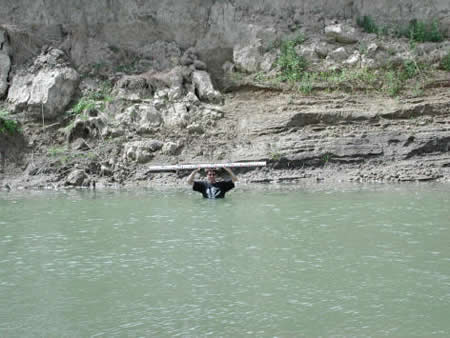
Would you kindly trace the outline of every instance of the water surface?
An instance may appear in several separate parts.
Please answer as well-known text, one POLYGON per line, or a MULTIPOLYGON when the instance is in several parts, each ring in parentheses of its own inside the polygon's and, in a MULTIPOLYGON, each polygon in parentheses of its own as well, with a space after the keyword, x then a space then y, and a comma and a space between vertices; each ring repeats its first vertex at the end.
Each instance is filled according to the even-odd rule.
POLYGON ((13 192, 0 194, 0 337, 119 337, 219 336, 230 337, 395 336, 450 337, 450 186, 430 184, 409 185, 351 186, 332 189, 322 186, 316 189, 287 186, 268 188, 261 186, 242 186, 229 193, 224 200, 206 200, 188 189, 123 191, 13 192))

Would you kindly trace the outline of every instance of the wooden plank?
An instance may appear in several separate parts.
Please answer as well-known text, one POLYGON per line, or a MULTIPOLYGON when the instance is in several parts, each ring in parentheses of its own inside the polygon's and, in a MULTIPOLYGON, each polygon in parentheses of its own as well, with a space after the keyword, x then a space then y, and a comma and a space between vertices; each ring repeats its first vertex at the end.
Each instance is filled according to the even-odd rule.
POLYGON ((172 165, 154 166, 150 166, 147 170, 147 172, 158 171, 164 171, 185 170, 193 170, 198 168, 202 169, 209 168, 221 168, 225 167, 232 168, 247 167, 251 167, 266 166, 266 161, 260 161, 258 162, 244 162, 222 163, 218 163, 196 164, 184 164, 172 165))

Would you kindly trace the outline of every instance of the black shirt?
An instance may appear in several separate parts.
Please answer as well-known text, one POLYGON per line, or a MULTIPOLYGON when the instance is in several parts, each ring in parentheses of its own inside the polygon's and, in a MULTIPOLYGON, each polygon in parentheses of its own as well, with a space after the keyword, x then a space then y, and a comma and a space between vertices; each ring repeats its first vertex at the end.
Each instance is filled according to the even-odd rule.
POLYGON ((204 198, 208 198, 212 199, 219 198, 224 198, 226 192, 234 188, 234 184, 230 179, 225 181, 221 181, 213 183, 210 183, 206 181, 194 181, 193 188, 194 192, 195 191, 201 192, 204 198))

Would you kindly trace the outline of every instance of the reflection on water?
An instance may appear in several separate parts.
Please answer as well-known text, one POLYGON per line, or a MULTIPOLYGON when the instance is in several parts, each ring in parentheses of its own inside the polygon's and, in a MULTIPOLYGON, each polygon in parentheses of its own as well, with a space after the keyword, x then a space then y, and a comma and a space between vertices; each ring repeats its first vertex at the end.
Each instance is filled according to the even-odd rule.
POLYGON ((0 336, 11 337, 42 336, 272 336, 450 336, 450 272, 449 185, 360 186, 356 185, 332 189, 319 185, 315 190, 292 186, 269 188, 255 185, 238 187, 223 200, 206 200, 190 190, 91 191, 6 193, 0 196, 0 336))

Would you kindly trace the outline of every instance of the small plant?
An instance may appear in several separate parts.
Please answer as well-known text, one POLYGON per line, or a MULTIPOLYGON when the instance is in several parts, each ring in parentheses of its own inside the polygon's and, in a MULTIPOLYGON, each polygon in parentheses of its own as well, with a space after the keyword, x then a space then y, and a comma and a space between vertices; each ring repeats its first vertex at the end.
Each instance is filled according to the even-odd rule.
POLYGON ((420 70, 418 65, 412 60, 408 60, 403 62, 402 69, 400 76, 405 80, 410 79, 417 75, 418 74, 420 70))
POLYGON ((49 149, 48 147, 47 154, 51 157, 57 157, 66 153, 66 148, 64 147, 50 147, 49 149))
POLYGON ((77 115, 82 113, 88 110, 95 108, 95 104, 96 105, 94 100, 88 98, 82 97, 74 107, 72 110, 73 113, 77 115))
POLYGON ((448 72, 450 72, 450 50, 442 59, 440 63, 440 68, 448 72))
POLYGON ((388 94, 389 96, 393 97, 398 95, 403 87, 403 83, 400 78, 396 73, 396 72, 392 70, 385 73, 385 90, 388 94))
POLYGON ((5 111, 0 111, 0 135, 3 134, 11 134, 9 135, 17 134, 21 132, 18 122, 10 118, 9 117, 9 112, 5 111))
POLYGON ((326 153, 322 155, 321 160, 323 166, 327 165, 331 159, 332 155, 333 154, 327 153, 326 153))
POLYGON ((307 63, 306 59, 302 56, 297 54, 295 47, 299 44, 305 41, 303 36, 300 36, 293 40, 283 41, 281 47, 281 54, 276 63, 277 63, 281 70, 282 76, 282 80, 287 81, 297 81, 301 79, 303 73, 307 67, 307 63))
POLYGON ((357 24, 362 28, 364 32, 369 33, 373 33, 378 34, 380 31, 380 29, 372 18, 372 17, 366 15, 361 18, 362 17, 357 18, 357 24))
POLYGON ((281 153, 280 153, 276 151, 271 151, 269 155, 271 160, 274 161, 279 161, 281 158, 282 157, 281 153))
POLYGON ((304 73, 298 86, 298 90, 304 94, 310 94, 313 90, 313 86, 315 79, 316 81, 317 75, 314 73, 304 73))
POLYGON ((438 22, 435 20, 428 24, 419 20, 413 19, 415 20, 411 20, 408 26, 408 36, 412 41, 421 42, 440 42, 444 40, 444 36, 440 29, 438 22))

